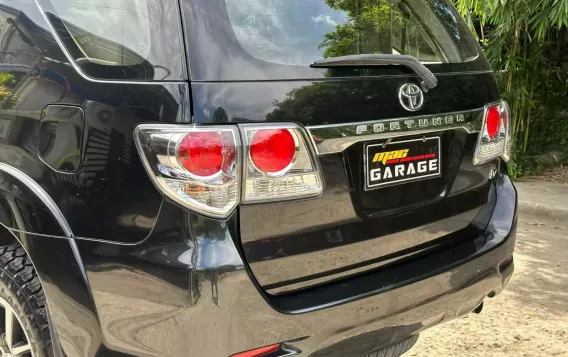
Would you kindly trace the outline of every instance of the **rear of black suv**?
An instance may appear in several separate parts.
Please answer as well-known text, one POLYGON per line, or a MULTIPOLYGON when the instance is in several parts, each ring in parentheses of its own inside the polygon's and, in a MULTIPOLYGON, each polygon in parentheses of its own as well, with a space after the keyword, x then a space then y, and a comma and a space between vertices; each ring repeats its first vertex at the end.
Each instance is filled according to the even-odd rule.
MULTIPOLYGON (((0 143, 19 149, 0 156, 2 198, 0 220, 24 247, 0 250, 11 257, 29 255, 47 303, 37 313, 48 320, 55 351, 70 356, 154 356, 269 357, 400 356, 412 347, 422 330, 482 308, 485 299, 499 294, 512 276, 518 197, 506 169, 511 153, 510 110, 500 96, 495 78, 475 39, 449 0, 145 0, 72 4, 51 0, 16 5, 0 3, 9 30, 2 43, 6 71, 14 74, 14 94, 2 102, 0 120, 21 123, 2 130, 36 134, 0 143), (31 109, 19 103, 40 89, 39 104, 31 109)), ((38 347, 28 347, 33 356, 43 355, 38 347)))
MULTIPOLYGON (((266 345, 280 345, 280 350, 268 355, 359 356, 389 347, 398 354, 407 350, 420 330, 479 308, 485 297, 499 293, 512 274, 516 194, 505 170, 510 148, 508 105, 500 100, 495 79, 476 41, 451 4, 444 0, 358 1, 278 1, 218 0, 183 2, 183 6, 195 129, 137 127, 137 139, 151 177, 185 187, 169 196, 182 205, 205 204, 203 215, 234 221, 235 247, 257 292, 251 292, 234 307, 245 310, 242 319, 247 328, 235 327, 231 335, 259 336, 256 343, 235 343, 229 354, 266 345), (157 169, 168 151, 176 169, 180 162, 172 149, 191 163, 184 168, 195 173, 217 163, 209 172, 190 177, 191 182, 157 169), (185 140, 209 140, 201 149, 185 148, 185 140), (219 178, 206 178, 215 171, 219 178), (210 196, 200 196, 205 189, 210 196)), ((263 349, 242 356, 263 355, 263 349)))

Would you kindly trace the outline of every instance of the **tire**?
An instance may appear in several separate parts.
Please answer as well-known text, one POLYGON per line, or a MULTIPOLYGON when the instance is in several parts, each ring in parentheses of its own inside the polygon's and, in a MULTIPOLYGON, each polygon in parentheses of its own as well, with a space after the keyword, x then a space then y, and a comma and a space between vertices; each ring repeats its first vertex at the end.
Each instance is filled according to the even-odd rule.
POLYGON ((52 351, 45 297, 37 274, 29 258, 22 247, 18 244, 13 244, 8 246, 0 247, 0 352, 3 356, 8 353, 14 356, 31 357, 52 357, 52 351), (12 329, 8 331, 6 327, 9 323, 11 315, 12 329))

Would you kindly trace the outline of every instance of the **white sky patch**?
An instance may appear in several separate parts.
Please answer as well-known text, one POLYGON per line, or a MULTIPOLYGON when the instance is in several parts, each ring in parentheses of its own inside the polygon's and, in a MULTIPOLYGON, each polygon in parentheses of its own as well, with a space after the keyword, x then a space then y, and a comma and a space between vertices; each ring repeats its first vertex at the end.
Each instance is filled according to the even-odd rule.
POLYGON ((327 15, 319 14, 321 15, 311 17, 312 22, 316 23, 317 24, 321 23, 325 23, 332 26, 337 26, 337 23, 330 17, 332 16, 327 15))
POLYGON ((298 0, 280 1, 284 5, 275 6, 274 1, 258 0, 226 0, 230 20, 233 31, 244 50, 256 58, 275 63, 291 65, 308 65, 321 58, 324 50, 319 48, 326 34, 331 32, 340 24, 347 20, 347 15, 343 12, 329 9, 324 0, 298 0), (301 2, 303 6, 295 6, 301 2))

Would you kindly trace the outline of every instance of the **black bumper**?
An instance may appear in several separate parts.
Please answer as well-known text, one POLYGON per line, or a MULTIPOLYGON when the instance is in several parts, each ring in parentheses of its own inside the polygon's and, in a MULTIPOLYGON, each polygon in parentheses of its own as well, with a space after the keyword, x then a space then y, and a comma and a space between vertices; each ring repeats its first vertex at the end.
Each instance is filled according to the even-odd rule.
POLYGON ((249 348, 306 337, 298 341, 286 343, 302 351, 301 356, 323 357, 356 356, 394 344, 437 324, 471 313, 488 295, 492 297, 500 293, 510 280, 514 269, 514 263, 500 264, 513 255, 516 237, 517 201, 516 191, 509 178, 505 176, 497 183, 497 202, 485 234, 474 239, 455 246, 452 250, 444 250, 425 267, 421 262, 413 262, 401 269, 390 271, 385 269, 349 280, 340 286, 324 286, 296 294, 295 297, 269 298, 270 304, 289 316, 273 311, 257 296, 257 292, 244 295, 236 304, 239 308, 239 323, 233 332, 246 339, 257 335, 260 339, 249 345, 235 348, 232 352, 249 348), (321 299, 317 308, 326 308, 308 313, 301 309, 309 304, 314 310, 313 299, 321 299), (392 284, 376 287, 373 281, 383 281, 389 273, 392 284), (424 275, 417 274, 415 269, 424 269, 424 275), (412 276, 412 281, 405 280, 405 275, 412 276), (258 326, 262 326, 262 334, 258 330, 258 326))
MULTIPOLYGON (((258 336, 258 340, 246 346, 236 347, 231 353, 259 346, 298 339, 302 340, 286 343, 302 351, 301 356, 358 356, 404 340, 409 336, 435 325, 469 313, 477 307, 488 295, 492 297, 500 293, 510 280, 514 269, 514 263, 500 264, 513 254, 516 237, 517 205, 516 190, 508 177, 504 176, 497 181, 497 199, 494 211, 485 233, 481 236, 440 252, 439 256, 429 257, 427 267, 420 261, 411 262, 403 267, 397 266, 395 270, 384 269, 348 280, 343 283, 314 288, 289 296, 268 298, 269 304, 281 312, 272 311, 256 292, 243 294, 236 305, 239 324, 234 326, 233 334, 237 334, 247 341, 252 336, 258 336), (391 282, 378 287, 372 281, 386 281, 391 282), (421 269, 425 274, 417 274, 417 269, 421 269), (257 331, 262 325, 262 332, 257 331)), ((242 283, 241 289, 253 289, 248 284, 242 283)))
POLYGON ((471 312, 487 296, 497 294, 506 286, 513 272, 513 264, 500 268, 501 263, 514 253, 516 220, 516 192, 508 176, 496 179, 496 204, 485 233, 455 246, 451 251, 445 250, 425 265, 410 262, 402 269, 372 272, 327 286, 315 287, 291 295, 265 296, 250 276, 236 246, 238 226, 233 223, 208 220, 165 202, 158 222, 151 236, 139 244, 122 246, 110 243, 75 240, 83 262, 90 290, 84 290, 81 276, 70 271, 69 258, 62 253, 66 240, 38 237, 34 244, 43 249, 55 249, 59 254, 36 262, 36 268, 43 272, 42 281, 49 305, 52 321, 64 351, 69 355, 80 356, 103 355, 146 356, 227 357, 235 353, 281 342, 300 352, 298 356, 355 356, 402 341, 426 328, 471 312))

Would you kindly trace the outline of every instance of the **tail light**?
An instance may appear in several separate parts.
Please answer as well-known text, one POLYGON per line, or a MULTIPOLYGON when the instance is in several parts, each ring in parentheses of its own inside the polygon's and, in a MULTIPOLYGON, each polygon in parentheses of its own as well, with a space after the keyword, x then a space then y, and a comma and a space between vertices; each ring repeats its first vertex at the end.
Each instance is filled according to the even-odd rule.
POLYGON ((175 202, 192 210, 214 217, 226 217, 238 204, 240 195, 239 150, 240 143, 238 132, 235 128, 225 126, 217 127, 198 128, 173 125, 140 125, 135 130, 135 141, 145 167, 157 188, 166 196, 175 202))
POLYGON ((246 351, 229 356, 231 357, 286 357, 296 355, 302 352, 284 344, 275 344, 268 346, 262 347, 251 350, 246 351))
POLYGON ((238 126, 218 126, 192 127, 185 125, 163 125, 141 124, 134 130, 135 141, 146 170, 160 192, 173 201, 196 212, 215 218, 224 218, 230 215, 240 202, 268 202, 275 200, 308 198, 320 195, 323 190, 322 180, 313 151, 301 128, 295 125, 263 126, 242 126, 239 131, 238 126), (245 138, 241 145, 241 135, 245 138))
POLYGON ((274 355, 279 356, 279 354, 274 354, 277 353, 280 349, 280 344, 274 344, 276 345, 272 345, 251 350, 239 353, 231 356, 232 357, 259 357, 263 356, 274 355))
POLYGON ((512 125, 510 116, 511 114, 507 102, 502 102, 503 109, 502 116, 502 121, 503 126, 502 130, 506 132, 506 138, 505 149, 502 157, 505 162, 507 162, 510 160, 512 152, 512 144, 513 140, 512 133, 512 125))
POLYGON ((473 165, 479 165, 499 157, 506 161, 510 160, 512 145, 512 137, 509 117, 510 115, 508 105, 503 101, 499 103, 488 105, 485 109, 481 133, 480 133, 473 160, 473 165))
POLYGON ((322 193, 323 188, 322 181, 311 147, 309 147, 301 129, 293 124, 286 126, 273 127, 259 126, 243 126, 242 131, 244 140, 245 150, 249 158, 246 162, 244 174, 243 202, 264 202, 274 200, 294 199, 318 196, 322 193))

